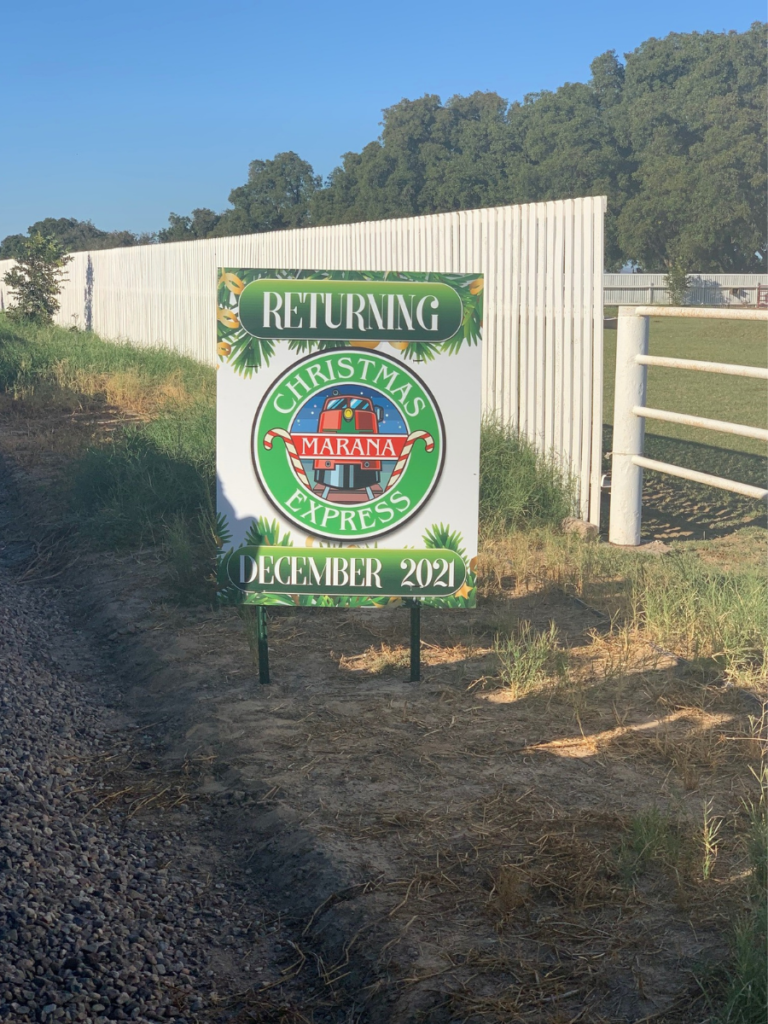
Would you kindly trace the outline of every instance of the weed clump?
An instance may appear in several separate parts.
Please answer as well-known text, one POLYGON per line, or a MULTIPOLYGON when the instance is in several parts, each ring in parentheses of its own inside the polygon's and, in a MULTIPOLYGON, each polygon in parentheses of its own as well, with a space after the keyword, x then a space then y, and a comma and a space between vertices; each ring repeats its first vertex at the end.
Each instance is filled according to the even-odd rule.
POLYGON ((656 805, 644 809, 634 815, 629 823, 628 831, 622 842, 619 854, 619 865, 623 876, 629 881, 647 871, 655 862, 674 870, 678 865, 682 851, 681 835, 677 824, 656 805))
POLYGON ((766 885, 768 881, 768 809, 767 802, 768 770, 764 765, 759 773, 755 773, 760 787, 758 799, 746 801, 743 805, 750 825, 746 838, 746 850, 751 871, 749 885, 747 908, 735 920, 731 929, 731 958, 726 970, 704 986, 710 1005, 717 1008, 713 1019, 716 1024, 763 1024, 768 1004, 768 973, 766 969, 766 949, 768 942, 768 916, 766 912, 766 885))
POLYGON ((481 433, 480 481, 480 525, 485 533, 491 535, 537 526, 558 526, 574 509, 574 488, 553 458, 542 455, 533 444, 511 427, 492 419, 485 419, 481 433))
POLYGON ((146 404, 147 395, 157 395, 153 411, 161 412, 167 398, 172 402, 180 387, 200 402, 213 405, 215 393, 215 373, 211 368, 166 349, 144 347, 106 341, 91 332, 72 332, 56 326, 38 326, 9 321, 6 316, 0 315, 0 389, 17 397, 28 398, 40 392, 47 396, 55 390, 68 390, 77 395, 97 395, 109 400, 106 390, 108 382, 118 380, 121 375, 137 384, 131 391, 142 398, 142 412, 153 412, 146 404), (174 386, 168 394, 169 384, 174 386))
POLYGON ((614 628, 622 628, 692 663, 706 674, 763 691, 765 686, 768 644, 768 577, 762 564, 723 568, 704 560, 696 550, 677 548, 664 557, 618 550, 610 545, 585 543, 576 537, 545 527, 485 538, 482 569, 487 594, 503 589, 504 574, 514 573, 515 585, 522 589, 556 589, 574 595, 604 614, 614 628))
POLYGON ((196 517, 182 512, 172 517, 166 526, 163 542, 163 550, 168 566, 170 588, 179 604, 192 606, 200 604, 211 604, 215 599, 217 584, 214 568, 217 549, 214 512, 201 510, 196 517))
POLYGON ((643 627, 651 638, 690 660, 705 658, 717 659, 728 669, 734 670, 764 659, 768 638, 765 610, 768 599, 768 581, 764 572, 753 569, 725 572, 691 555, 680 554, 664 559, 634 561, 631 575, 638 625, 643 627))
POLYGON ((541 685, 550 679, 564 680, 567 673, 567 653, 559 644, 557 627, 552 622, 546 631, 535 631, 529 621, 523 621, 510 636, 497 636, 494 643, 494 650, 500 662, 501 676, 504 684, 512 690, 516 696, 520 696, 541 685))

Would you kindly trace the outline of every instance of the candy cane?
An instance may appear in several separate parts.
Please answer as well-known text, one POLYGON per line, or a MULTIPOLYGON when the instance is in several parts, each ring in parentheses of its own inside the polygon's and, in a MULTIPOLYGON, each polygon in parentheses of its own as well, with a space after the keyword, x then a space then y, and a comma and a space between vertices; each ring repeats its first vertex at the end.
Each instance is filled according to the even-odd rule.
POLYGON ((312 489, 290 433, 283 429, 279 428, 275 428, 268 431, 264 438, 263 442, 265 449, 271 450, 273 446, 273 438, 278 437, 284 441, 287 454, 293 468, 300 480, 308 489, 312 489))
POLYGON ((424 439, 425 443, 425 450, 430 453, 434 447, 434 441, 431 435, 427 432, 421 430, 417 430, 410 433, 407 438, 404 446, 390 478, 384 493, 393 487, 397 482, 404 470, 414 444, 417 439, 424 439))

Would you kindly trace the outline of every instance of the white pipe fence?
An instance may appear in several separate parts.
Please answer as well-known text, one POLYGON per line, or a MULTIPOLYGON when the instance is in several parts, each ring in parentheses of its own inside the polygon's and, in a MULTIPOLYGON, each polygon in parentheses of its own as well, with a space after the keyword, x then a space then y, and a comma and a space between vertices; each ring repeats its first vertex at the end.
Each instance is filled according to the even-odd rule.
POLYGON ((754 438, 768 442, 768 430, 729 422, 650 408, 646 406, 647 370, 648 365, 677 368, 703 372, 716 372, 759 379, 768 379, 768 368, 653 356, 648 355, 649 317, 655 316, 758 320, 768 321, 768 310, 718 310, 689 307, 641 307, 621 306, 618 318, 609 536, 610 543, 626 546, 639 546, 641 535, 643 468, 648 469, 762 500, 768 498, 768 489, 649 459, 643 456, 645 419, 651 418, 754 438))
POLYGON ((644 407, 634 406, 631 411, 636 415, 665 422, 675 423, 752 438, 768 442, 768 430, 719 420, 644 407))
POLYGON ((668 357, 656 357, 648 355, 646 356, 637 356, 637 362, 643 365, 687 369, 768 380, 768 368, 746 366, 739 364, 729 364, 668 357))
MULTIPOLYGON (((216 364, 215 291, 217 267, 235 267, 484 273, 483 410, 516 428, 557 461, 576 483, 580 515, 594 523, 599 523, 602 434, 604 196, 425 216, 73 254, 62 293, 58 324, 91 328, 105 338, 146 346, 164 346, 211 365, 216 364)), ((0 262, 0 306, 13 300, 1 278, 13 262, 0 262)))
MULTIPOLYGON (((740 307, 759 306, 768 286, 768 274, 721 274, 693 273, 688 275, 688 288, 684 300, 686 305, 725 306, 740 307)), ((671 304, 666 274, 639 274, 605 273, 604 278, 605 305, 671 304)))
MULTIPOLYGON (((728 479, 682 467, 672 467, 668 464, 641 456, 637 456, 633 461, 636 466, 671 475, 742 495, 764 501, 768 493, 766 489, 734 481, 728 479)), ((620 543, 616 540, 611 543, 620 543)))

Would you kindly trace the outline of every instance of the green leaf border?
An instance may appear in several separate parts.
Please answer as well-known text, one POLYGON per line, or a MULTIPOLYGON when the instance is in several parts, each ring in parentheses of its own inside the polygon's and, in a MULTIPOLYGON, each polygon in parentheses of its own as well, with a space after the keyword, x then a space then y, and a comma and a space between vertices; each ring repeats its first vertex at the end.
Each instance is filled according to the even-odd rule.
MULTIPOLYGON (((337 595, 252 593, 246 594, 231 584, 218 589, 218 601, 220 605, 249 605, 307 607, 335 607, 339 608, 376 607, 381 608, 402 605, 406 597, 373 597, 337 595)), ((465 563, 466 577, 462 590, 466 588, 467 593, 461 597, 456 594, 444 597, 430 596, 418 599, 425 607, 467 609, 476 607, 477 595, 476 558, 468 558, 465 552, 462 535, 443 523, 435 524, 426 531, 422 538, 425 547, 449 549, 456 552, 465 563)), ((262 517, 252 522, 246 537, 246 545, 257 546, 261 544, 294 547, 290 533, 283 533, 276 520, 269 521, 262 517)), ((225 546, 232 537, 225 517, 220 514, 217 518, 217 535, 222 541, 217 559, 217 576, 224 561, 236 555, 238 548, 225 546)))
MULTIPOLYGON (((235 268, 219 268, 217 275, 217 350, 219 362, 230 364, 240 377, 249 378, 263 366, 268 366, 279 340, 257 339, 239 325, 239 294, 244 286, 256 280, 267 278, 285 280, 410 281, 444 283, 455 289, 462 300, 464 314, 461 327, 453 337, 442 343, 412 342, 398 352, 404 360, 419 362, 430 361, 441 355, 456 355, 464 345, 477 345, 481 341, 483 324, 484 287, 472 292, 477 281, 484 282, 483 275, 474 274, 447 274, 416 272, 401 272, 313 271, 235 268), (218 317, 223 313, 231 313, 238 319, 238 327, 228 326, 218 317), (235 285, 227 275, 234 275, 243 286, 235 285)), ((299 354, 307 354, 313 351, 351 347, 350 341, 322 341, 297 339, 288 342, 289 349, 299 354)))

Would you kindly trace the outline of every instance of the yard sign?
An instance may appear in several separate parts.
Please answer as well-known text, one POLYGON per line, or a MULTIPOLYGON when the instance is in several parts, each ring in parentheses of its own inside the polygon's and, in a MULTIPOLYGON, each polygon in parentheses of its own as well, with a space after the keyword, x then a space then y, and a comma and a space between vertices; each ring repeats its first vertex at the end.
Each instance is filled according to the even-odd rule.
POLYGON ((217 439, 219 586, 225 601, 262 605, 376 607, 413 597, 435 607, 475 607, 476 593, 483 278, 475 274, 220 269, 217 302, 218 336, 217 439))

